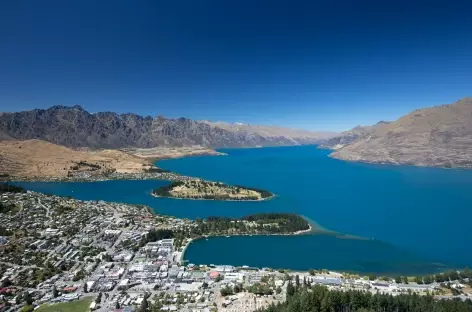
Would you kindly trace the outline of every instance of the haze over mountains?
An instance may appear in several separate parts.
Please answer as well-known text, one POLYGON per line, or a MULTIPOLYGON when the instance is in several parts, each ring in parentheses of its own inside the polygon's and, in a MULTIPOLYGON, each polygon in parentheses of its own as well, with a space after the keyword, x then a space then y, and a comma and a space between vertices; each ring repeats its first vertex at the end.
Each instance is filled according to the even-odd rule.
POLYGON ((336 150, 330 155, 335 158, 354 161, 362 161, 376 163, 405 164, 421 166, 456 167, 472 168, 472 98, 465 98, 453 104, 416 110, 404 116, 393 122, 381 122, 371 127, 357 127, 344 133, 340 136, 329 140, 325 146, 336 150))
POLYGON ((333 135, 328 133, 320 133, 275 127, 262 126, 242 125, 236 127, 229 124, 195 121, 187 118, 171 119, 160 117, 155 118, 133 114, 120 114, 109 112, 90 113, 79 106, 68 107, 64 106, 54 106, 48 109, 39 109, 14 113, 0 113, 0 140, 16 140, 38 139, 69 147, 110 148, 124 148, 128 147, 149 148, 159 146, 182 146, 199 145, 212 148, 233 147, 277 146, 319 143, 333 135))

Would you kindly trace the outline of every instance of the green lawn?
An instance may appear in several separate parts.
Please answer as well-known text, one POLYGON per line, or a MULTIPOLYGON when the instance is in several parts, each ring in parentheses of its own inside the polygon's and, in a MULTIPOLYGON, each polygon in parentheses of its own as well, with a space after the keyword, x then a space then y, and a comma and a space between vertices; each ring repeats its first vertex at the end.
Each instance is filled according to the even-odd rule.
POLYGON ((66 312, 85 312, 89 310, 90 303, 92 302, 93 298, 89 297, 88 298, 84 298, 82 299, 69 302, 53 304, 47 304, 41 305, 37 310, 36 308, 35 312, 59 312, 57 311, 66 312))

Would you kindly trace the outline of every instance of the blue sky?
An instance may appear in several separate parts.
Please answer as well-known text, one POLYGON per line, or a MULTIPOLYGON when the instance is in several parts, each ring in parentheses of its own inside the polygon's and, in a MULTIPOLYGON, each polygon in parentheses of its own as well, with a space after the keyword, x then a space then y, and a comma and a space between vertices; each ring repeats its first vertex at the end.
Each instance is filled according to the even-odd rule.
POLYGON ((178 1, 99 1, 93 0, 25 1, 4 1, 0 3, 0 111, 14 111, 48 107, 57 104, 70 105, 79 104, 89 111, 133 112, 141 114, 279 125, 316 130, 344 131, 358 124, 373 124, 380 120, 392 120, 416 108, 454 102, 462 97, 472 95, 472 5, 465 1, 354 1, 350 0, 302 1, 256 0, 178 1))

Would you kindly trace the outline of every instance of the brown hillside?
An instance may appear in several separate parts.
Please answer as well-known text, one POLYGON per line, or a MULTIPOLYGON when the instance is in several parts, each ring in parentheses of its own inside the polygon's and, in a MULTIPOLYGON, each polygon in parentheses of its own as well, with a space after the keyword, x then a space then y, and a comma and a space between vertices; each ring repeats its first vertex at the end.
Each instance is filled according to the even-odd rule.
POLYGON ((142 171, 151 167, 150 162, 145 159, 127 154, 123 152, 115 150, 85 151, 78 151, 44 141, 39 140, 13 141, 8 140, 6 141, 0 141, 0 173, 12 176, 63 177, 67 176, 69 172, 75 172, 86 171, 95 174, 114 171, 126 173, 137 173, 142 171))
POLYGON ((414 111, 391 123, 380 125, 359 139, 331 154, 333 157, 347 160, 362 161, 378 163, 409 164, 423 166, 456 167, 472 168, 472 98, 465 98, 453 104, 422 109, 414 111))

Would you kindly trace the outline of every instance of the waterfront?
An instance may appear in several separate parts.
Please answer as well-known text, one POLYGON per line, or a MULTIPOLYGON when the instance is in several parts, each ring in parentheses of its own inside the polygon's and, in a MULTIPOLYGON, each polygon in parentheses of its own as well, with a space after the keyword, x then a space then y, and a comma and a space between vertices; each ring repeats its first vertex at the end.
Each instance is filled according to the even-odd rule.
POLYGON ((312 146, 297 147, 223 150, 230 155, 226 157, 205 156, 162 161, 159 166, 179 173, 227 183, 267 189, 277 195, 273 200, 259 202, 192 201, 150 197, 151 189, 168 183, 164 181, 115 181, 80 183, 20 183, 25 187, 38 191, 73 196, 80 199, 98 199, 150 205, 159 213, 194 219, 215 215, 237 217, 259 212, 295 212, 312 219, 325 228, 345 234, 360 236, 368 240, 340 239, 335 237, 305 236, 285 238, 272 237, 266 238, 247 237, 210 239, 193 243, 186 254, 188 260, 193 262, 218 263, 222 255, 213 251, 225 246, 226 259, 248 265, 269 266, 271 261, 277 267, 304 269, 313 267, 353 271, 418 272, 424 268, 432 272, 443 267, 432 263, 444 263, 460 266, 470 265, 472 251, 468 247, 472 241, 472 237, 467 233, 468 221, 472 215, 470 208, 471 201, 472 171, 373 165, 340 161, 327 157, 329 151, 316 149, 312 146), (276 264, 273 254, 279 255, 276 264))
POLYGON ((347 271, 361 273, 367 273, 374 272, 378 274, 394 275, 399 274, 412 275, 432 273, 444 268, 440 265, 426 261, 420 257, 383 242, 358 239, 343 239, 328 235, 273 236, 253 235, 255 236, 212 237, 195 240, 190 243, 185 252, 185 258, 189 263, 200 264, 212 263, 217 264, 230 264, 238 266, 247 265, 251 267, 299 270, 304 271, 311 268, 316 269, 328 268, 335 271, 347 271))

